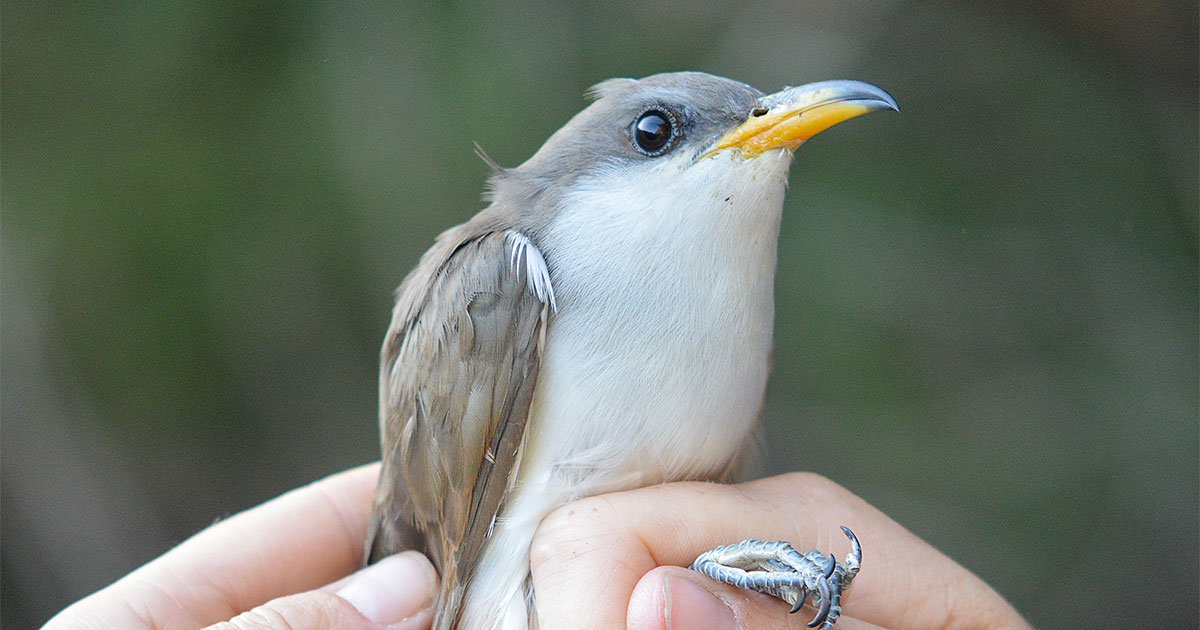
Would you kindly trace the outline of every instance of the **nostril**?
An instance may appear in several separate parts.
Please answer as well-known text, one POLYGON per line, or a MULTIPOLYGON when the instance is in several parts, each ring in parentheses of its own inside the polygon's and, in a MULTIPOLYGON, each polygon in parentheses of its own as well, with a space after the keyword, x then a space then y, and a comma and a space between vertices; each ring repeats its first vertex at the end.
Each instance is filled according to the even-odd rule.
POLYGON ((766 108, 759 107, 755 108, 750 112, 753 117, 760 117, 768 113, 769 110, 766 108))

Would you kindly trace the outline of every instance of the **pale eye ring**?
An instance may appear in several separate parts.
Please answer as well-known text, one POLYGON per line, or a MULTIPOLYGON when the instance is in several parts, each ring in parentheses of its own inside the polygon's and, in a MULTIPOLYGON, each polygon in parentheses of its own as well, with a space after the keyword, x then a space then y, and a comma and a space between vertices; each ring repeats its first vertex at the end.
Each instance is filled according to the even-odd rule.
POLYGON ((635 147, 644 154, 651 157, 658 157, 668 152, 673 145, 678 135, 678 125, 676 116, 667 109, 659 107, 650 107, 639 114, 632 127, 632 140, 635 147))

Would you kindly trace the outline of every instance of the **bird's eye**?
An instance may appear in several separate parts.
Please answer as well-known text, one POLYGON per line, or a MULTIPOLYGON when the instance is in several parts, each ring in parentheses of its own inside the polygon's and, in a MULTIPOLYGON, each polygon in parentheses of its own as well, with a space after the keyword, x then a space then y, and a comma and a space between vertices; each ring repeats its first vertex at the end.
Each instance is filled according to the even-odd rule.
POLYGON ((675 116, 669 112, 656 108, 645 110, 638 118, 633 126, 633 139, 636 146, 641 152, 651 157, 655 157, 665 154, 671 146, 676 135, 675 116))

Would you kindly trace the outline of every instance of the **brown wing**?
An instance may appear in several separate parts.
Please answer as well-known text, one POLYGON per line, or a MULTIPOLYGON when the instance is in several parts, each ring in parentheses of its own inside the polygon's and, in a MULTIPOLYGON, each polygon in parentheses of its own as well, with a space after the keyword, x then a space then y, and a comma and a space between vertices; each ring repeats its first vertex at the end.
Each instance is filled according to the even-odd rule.
POLYGON ((524 259, 515 270, 504 230, 481 230, 469 223, 444 233, 402 285, 381 356, 380 403, 383 466, 366 547, 369 562, 406 548, 425 551, 441 573, 442 587, 434 628, 452 628, 475 559, 500 508, 524 430, 536 378, 548 308, 526 286, 524 259))

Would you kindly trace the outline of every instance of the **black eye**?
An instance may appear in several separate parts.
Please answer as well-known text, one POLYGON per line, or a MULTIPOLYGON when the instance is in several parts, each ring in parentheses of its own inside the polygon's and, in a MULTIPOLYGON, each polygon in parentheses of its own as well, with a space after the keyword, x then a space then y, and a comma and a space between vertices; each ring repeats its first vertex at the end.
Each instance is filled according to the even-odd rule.
POLYGON ((641 114, 635 123, 633 130, 634 143, 640 151, 651 157, 656 157, 666 153, 675 137, 675 116, 663 110, 655 108, 647 110, 641 114))

